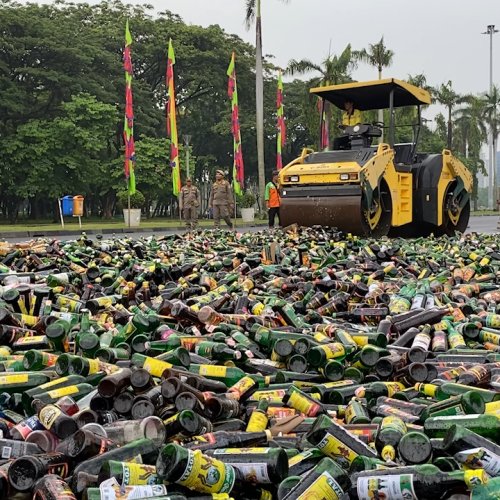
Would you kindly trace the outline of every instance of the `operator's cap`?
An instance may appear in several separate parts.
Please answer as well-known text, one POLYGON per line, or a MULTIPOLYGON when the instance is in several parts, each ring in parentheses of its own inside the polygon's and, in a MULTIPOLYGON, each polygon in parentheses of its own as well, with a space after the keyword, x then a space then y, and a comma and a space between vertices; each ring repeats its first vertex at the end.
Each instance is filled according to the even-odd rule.
POLYGON ((273 177, 279 175, 279 171, 278 170, 274 170, 272 173, 272 175, 273 177))
POLYGON ((186 182, 191 182, 192 180, 189 176, 187 179, 186 177, 186 182))
POLYGON ((222 175, 223 176, 225 175, 223 170, 218 169, 217 171, 216 169, 216 174, 222 175))

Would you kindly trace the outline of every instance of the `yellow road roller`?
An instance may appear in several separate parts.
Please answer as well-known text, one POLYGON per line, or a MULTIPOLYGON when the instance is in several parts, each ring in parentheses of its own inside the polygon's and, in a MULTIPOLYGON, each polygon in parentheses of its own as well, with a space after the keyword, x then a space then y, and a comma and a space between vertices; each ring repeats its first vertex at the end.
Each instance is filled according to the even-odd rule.
POLYGON ((316 152, 305 148, 299 157, 280 170, 279 179, 282 191, 281 224, 287 226, 296 223, 303 226, 321 225, 334 227, 353 234, 371 236, 425 236, 431 233, 452 235, 455 231, 464 232, 467 227, 470 214, 470 198, 473 182, 471 172, 447 149, 438 154, 416 152, 421 124, 421 107, 431 103, 431 97, 427 91, 397 79, 386 79, 376 81, 351 83, 314 88, 310 92, 343 110, 345 101, 352 101, 359 111, 389 109, 389 123, 387 127, 379 122, 358 124, 345 127, 342 134, 334 143, 334 148, 316 152), (413 142, 395 144, 395 108, 416 107, 416 121, 413 125, 413 142), (388 140, 373 145, 382 135, 382 128, 388 140))

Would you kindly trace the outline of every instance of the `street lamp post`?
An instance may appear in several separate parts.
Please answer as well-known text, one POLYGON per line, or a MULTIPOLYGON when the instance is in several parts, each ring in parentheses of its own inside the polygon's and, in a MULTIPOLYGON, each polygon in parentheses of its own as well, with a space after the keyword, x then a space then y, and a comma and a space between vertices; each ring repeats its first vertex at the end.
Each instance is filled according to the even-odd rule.
MULTIPOLYGON (((489 179, 488 186, 488 203, 489 207, 495 209, 495 202, 494 195, 496 198, 496 173, 493 168, 494 162, 493 137, 490 131, 489 138, 489 162, 488 175, 489 179)), ((495 25, 488 25, 486 31, 481 34, 489 35, 490 39, 490 85, 489 89, 491 94, 493 87, 493 35, 499 31, 495 29, 495 25)))
POLYGON ((191 136, 187 134, 183 136, 184 140, 185 149, 186 161, 186 178, 190 178, 190 167, 189 163, 190 159, 190 152, 189 148, 191 137, 191 136))

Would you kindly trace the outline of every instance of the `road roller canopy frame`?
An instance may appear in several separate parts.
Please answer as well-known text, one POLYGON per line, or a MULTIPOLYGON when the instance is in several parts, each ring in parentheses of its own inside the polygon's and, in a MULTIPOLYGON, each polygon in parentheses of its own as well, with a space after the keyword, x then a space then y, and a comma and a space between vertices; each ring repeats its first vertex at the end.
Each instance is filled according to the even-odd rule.
MULTIPOLYGON (((387 79, 363 82, 354 82, 343 84, 312 88, 309 92, 316 95, 324 101, 328 101, 342 110, 346 101, 354 102, 356 109, 362 111, 388 109, 390 114, 389 135, 389 144, 394 147, 395 128, 394 109, 400 107, 416 106, 418 111, 418 130, 421 125, 421 119, 420 106, 431 104, 431 97, 428 91, 398 79, 387 79)), ((415 144, 419 135, 417 132, 415 144)))

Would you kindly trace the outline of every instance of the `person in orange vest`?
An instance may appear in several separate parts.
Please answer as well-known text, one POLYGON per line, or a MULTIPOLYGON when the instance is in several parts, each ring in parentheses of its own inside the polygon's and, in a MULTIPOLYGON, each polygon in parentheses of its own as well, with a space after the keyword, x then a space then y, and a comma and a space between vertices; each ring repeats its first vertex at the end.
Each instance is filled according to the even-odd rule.
POLYGON ((280 205, 281 201, 279 189, 279 183, 278 171, 273 171, 273 175, 272 180, 266 185, 265 194, 265 199, 267 206, 268 210, 269 224, 269 228, 273 228, 276 216, 278 217, 278 225, 281 225, 280 220, 280 205))

